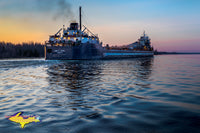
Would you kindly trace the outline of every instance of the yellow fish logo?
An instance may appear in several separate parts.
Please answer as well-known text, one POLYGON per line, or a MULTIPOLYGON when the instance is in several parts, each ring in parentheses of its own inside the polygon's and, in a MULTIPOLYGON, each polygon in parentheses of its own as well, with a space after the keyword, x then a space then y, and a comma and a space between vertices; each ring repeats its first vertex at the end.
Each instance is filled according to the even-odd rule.
POLYGON ((40 122, 39 118, 36 118, 36 116, 25 117, 23 116, 22 115, 23 112, 19 112, 19 113, 14 114, 16 115, 11 116, 8 118, 9 120, 20 124, 22 129, 23 128, 24 128, 25 125, 32 122, 40 122))

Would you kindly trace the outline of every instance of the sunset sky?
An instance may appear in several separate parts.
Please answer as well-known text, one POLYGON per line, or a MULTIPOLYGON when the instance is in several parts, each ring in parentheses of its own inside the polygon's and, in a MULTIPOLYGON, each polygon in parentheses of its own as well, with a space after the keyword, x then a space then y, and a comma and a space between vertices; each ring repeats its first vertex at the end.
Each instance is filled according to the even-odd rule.
POLYGON ((82 6, 83 12, 83 24, 85 25, 100 37, 104 44, 117 45, 121 45, 133 43, 140 37, 144 30, 146 31, 150 38, 153 46, 160 51, 194 52, 200 52, 200 0, 97 0, 25 0, 0 0, 0 41, 19 43, 20 42, 27 42, 31 41, 38 42, 43 42, 48 39, 48 36, 57 32, 63 25, 68 26, 71 21, 78 21, 78 10, 79 6, 82 6))

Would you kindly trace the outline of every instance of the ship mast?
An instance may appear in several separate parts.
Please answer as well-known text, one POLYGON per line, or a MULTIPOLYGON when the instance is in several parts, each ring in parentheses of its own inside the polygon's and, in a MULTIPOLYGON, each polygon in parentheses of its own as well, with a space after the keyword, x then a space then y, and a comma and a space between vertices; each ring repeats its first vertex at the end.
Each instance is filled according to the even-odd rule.
POLYGON ((79 22, 80 27, 80 31, 82 31, 82 26, 81 13, 81 5, 79 8, 79 18, 80 24, 79 22))

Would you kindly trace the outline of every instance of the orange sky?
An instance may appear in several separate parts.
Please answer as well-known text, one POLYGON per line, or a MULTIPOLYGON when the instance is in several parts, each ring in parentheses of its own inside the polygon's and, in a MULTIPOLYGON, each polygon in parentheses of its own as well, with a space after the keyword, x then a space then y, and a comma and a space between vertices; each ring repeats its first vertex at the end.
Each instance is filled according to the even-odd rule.
POLYGON ((20 22, 13 20, 15 19, 10 19, 9 18, 5 19, 1 19, 0 24, 0 29, 1 29, 0 33, 0 37, 1 41, 17 43, 33 41, 36 42, 42 42, 47 38, 44 33, 37 29, 36 29, 33 27, 24 22, 24 23, 20 21, 20 22))

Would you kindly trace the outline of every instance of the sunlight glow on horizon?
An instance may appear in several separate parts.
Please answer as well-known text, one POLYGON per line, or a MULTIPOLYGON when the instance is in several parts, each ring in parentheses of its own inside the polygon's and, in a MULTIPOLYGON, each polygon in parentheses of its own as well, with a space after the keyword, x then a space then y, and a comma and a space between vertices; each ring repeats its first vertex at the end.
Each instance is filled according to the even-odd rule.
MULTIPOLYGON (((148 34, 151 39, 151 42, 155 49, 162 51, 189 51, 200 52, 200 17, 198 13, 200 10, 197 6, 200 2, 196 0, 191 0, 189 3, 185 0, 168 0, 163 2, 156 0, 150 0, 148 1, 144 0, 140 1, 134 0, 129 0, 121 1, 115 0, 108 1, 104 0, 100 1, 84 0, 77 0, 73 1, 67 0, 71 5, 71 7, 75 15, 76 21, 78 20, 78 6, 82 4, 83 10, 83 23, 96 34, 98 34, 104 45, 106 44, 113 45, 124 45, 132 43, 138 40, 144 30, 148 34)), ((52 17, 53 11, 49 11, 35 8, 36 5, 34 0, 27 1, 23 0, 18 1, 16 0, 9 0, 11 1, 2 0, 0 3, 0 41, 17 43, 26 42, 39 42, 43 43, 48 39, 49 35, 54 34, 64 25, 68 27, 71 18, 59 18, 53 21, 52 17)))

